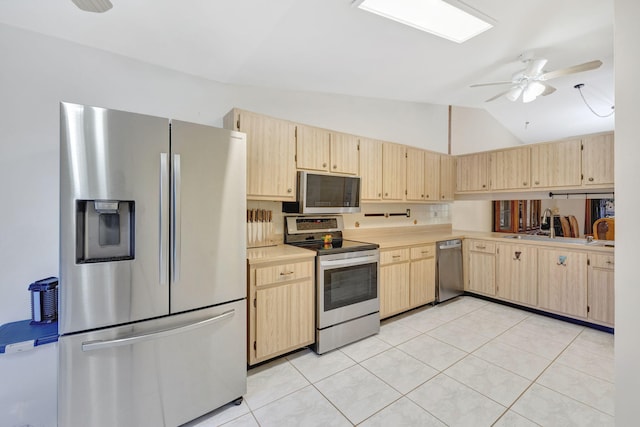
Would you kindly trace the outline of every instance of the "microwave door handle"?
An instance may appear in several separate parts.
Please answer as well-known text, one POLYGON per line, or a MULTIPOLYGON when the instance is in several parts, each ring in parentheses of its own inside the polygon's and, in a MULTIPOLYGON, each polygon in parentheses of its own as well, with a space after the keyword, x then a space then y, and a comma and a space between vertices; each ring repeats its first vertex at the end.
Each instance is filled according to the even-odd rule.
POLYGON ((211 324, 232 316, 235 314, 235 309, 231 309, 217 316, 182 326, 139 335, 133 335, 128 337, 111 340, 101 340, 82 342, 82 351, 86 352, 90 351, 137 344, 142 342, 159 339, 174 335, 188 332, 211 324))
POLYGON ((361 257, 344 259, 332 260, 321 260, 320 263, 321 266, 349 266, 353 265, 369 263, 376 260, 376 255, 368 255, 361 257))
POLYGON ((169 211, 168 190, 169 175, 168 154, 169 153, 160 153, 159 200, 159 221, 160 225, 159 236, 159 279, 160 285, 168 285, 168 273, 169 269, 168 264, 169 249, 168 248, 169 242, 168 238, 169 228, 168 215, 169 211))
POLYGON ((179 282, 180 278, 181 250, 181 156, 175 153, 173 157, 172 178, 173 205, 171 230, 173 241, 171 265, 172 277, 171 284, 175 285, 179 282))

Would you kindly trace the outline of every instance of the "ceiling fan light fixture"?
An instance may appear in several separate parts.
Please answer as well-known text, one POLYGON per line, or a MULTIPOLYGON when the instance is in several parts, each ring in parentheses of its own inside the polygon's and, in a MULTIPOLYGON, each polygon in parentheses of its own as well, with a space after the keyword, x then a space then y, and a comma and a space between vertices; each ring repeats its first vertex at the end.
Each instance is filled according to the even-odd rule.
POLYGON ((103 13, 111 9, 114 5, 108 0, 72 0, 73 3, 80 9, 84 11, 98 13, 103 13))
POLYGON ((546 87, 545 85, 537 81, 533 81, 528 84, 524 89, 523 94, 523 102, 526 103, 533 101, 545 91, 546 87))
POLYGON ((523 88, 520 86, 515 86, 505 95, 507 99, 508 99, 513 102, 517 100, 523 92, 523 88))
POLYGON ((361 9, 435 35, 458 43, 462 43, 492 28, 496 24, 494 20, 462 2, 458 0, 354 0, 353 5, 361 9))

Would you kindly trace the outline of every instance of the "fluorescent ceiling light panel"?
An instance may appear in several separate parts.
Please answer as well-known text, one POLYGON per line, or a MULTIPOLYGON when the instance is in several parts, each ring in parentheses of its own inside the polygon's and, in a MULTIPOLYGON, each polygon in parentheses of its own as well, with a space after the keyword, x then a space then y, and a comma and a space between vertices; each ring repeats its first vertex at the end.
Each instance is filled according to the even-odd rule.
POLYGON ((463 42, 493 27, 493 20, 461 2, 453 0, 357 0, 352 3, 359 8, 446 39, 459 43, 463 42), (482 16, 481 20, 478 16, 482 16))

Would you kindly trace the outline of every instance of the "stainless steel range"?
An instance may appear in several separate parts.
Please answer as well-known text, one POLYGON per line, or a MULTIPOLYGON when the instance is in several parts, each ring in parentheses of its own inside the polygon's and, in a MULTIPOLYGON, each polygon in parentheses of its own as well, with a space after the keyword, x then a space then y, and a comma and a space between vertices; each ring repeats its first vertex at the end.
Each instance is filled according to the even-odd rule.
POLYGON ((380 325, 379 310, 379 252, 377 244, 346 240, 342 239, 343 222, 341 216, 323 216, 319 217, 299 216, 288 216, 286 220, 285 243, 315 250, 317 254, 316 261, 316 342, 313 350, 321 354, 379 332, 380 325))

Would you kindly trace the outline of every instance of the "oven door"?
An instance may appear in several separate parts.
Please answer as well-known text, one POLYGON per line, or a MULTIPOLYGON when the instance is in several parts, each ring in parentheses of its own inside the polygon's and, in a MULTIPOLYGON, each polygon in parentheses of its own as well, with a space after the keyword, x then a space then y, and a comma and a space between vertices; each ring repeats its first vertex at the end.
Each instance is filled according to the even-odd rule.
POLYGON ((379 271, 379 250, 366 250, 318 256, 317 281, 317 295, 318 307, 316 324, 319 329, 324 328, 379 311, 379 285, 378 281, 379 271))

